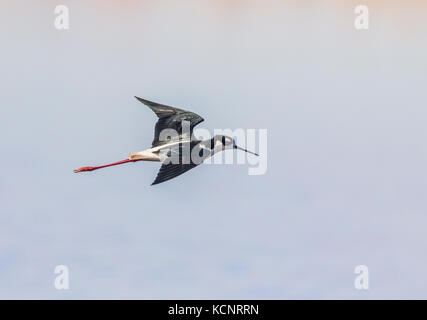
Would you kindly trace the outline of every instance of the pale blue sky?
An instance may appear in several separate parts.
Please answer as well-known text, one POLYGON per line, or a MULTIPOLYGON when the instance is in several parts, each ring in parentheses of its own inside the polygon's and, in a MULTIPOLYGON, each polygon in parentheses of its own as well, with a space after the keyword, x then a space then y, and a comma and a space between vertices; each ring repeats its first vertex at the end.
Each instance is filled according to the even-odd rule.
POLYGON ((3 0, 0 5, 1 64, 0 89, 2 101, 0 124, 1 145, 0 198, 0 298, 143 298, 258 298, 262 299, 333 298, 426 298, 427 152, 427 61, 425 6, 412 1, 371 2, 371 30, 357 32, 353 26, 355 1, 234 1, 128 1, 60 1, 70 8, 70 31, 58 31, 53 27, 55 1, 3 0), (73 174, 73 168, 117 160, 151 145, 155 115, 134 99, 134 95, 195 111, 206 119, 202 128, 268 128, 268 172, 264 176, 248 176, 246 165, 203 166, 169 182, 151 188, 159 163, 137 163, 84 174, 73 174), (55 265, 64 264, 70 268, 70 291, 58 291, 53 287, 55 265), (370 269, 370 290, 361 292, 354 288, 354 268, 361 263, 370 269))

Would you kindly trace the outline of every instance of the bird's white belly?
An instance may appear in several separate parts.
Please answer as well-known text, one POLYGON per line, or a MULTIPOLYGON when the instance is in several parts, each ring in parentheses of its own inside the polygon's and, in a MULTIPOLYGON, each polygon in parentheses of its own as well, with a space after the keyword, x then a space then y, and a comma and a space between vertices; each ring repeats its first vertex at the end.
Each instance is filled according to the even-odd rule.
POLYGON ((176 142, 172 142, 164 145, 158 146, 138 152, 133 153, 129 154, 129 159, 132 160, 155 161, 160 162, 165 161, 166 155, 160 151, 164 149, 168 149, 173 146, 174 146, 187 141, 178 141, 176 142))

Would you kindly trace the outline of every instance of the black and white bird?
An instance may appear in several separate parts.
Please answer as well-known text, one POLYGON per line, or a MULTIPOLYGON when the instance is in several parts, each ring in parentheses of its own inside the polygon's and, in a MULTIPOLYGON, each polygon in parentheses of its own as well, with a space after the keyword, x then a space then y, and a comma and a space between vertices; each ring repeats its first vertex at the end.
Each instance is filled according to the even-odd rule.
POLYGON ((217 135, 211 139, 203 140, 196 139, 193 135, 193 130, 196 125, 204 121, 202 117, 192 112, 153 102, 138 97, 134 97, 141 102, 152 109, 159 118, 155 126, 154 138, 151 148, 139 152, 131 153, 127 159, 100 166, 88 167, 82 167, 73 171, 76 172, 92 171, 98 169, 130 162, 143 161, 153 161, 162 162, 162 165, 155 180, 152 185, 158 184, 174 178, 184 173, 200 164, 206 159, 212 156, 216 153, 228 149, 238 149, 258 156, 258 154, 237 146, 235 140, 229 136, 217 135))

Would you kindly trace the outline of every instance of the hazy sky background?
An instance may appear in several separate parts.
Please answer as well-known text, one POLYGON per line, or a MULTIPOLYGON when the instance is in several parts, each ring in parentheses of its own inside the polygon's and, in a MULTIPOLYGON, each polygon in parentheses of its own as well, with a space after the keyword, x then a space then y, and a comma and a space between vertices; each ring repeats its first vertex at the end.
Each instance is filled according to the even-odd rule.
POLYGON ((2 0, 0 6, 1 61, 0 66, 1 117, 0 226, 0 298, 53 298, 57 299, 96 298, 249 298, 258 299, 341 298, 427 298, 427 189, 427 59, 427 4, 423 1, 265 1, 222 0, 148 1, 78 0, 46 1, 2 0), (128 154, 150 146, 156 116, 133 95, 195 111, 206 119, 201 128, 268 128, 268 170, 265 176, 248 176, 248 165, 201 166, 170 182, 151 187, 160 165, 156 163, 136 163, 83 174, 73 174, 73 168, 124 159, 128 154), (354 7, 360 3, 370 6, 370 30, 357 32, 354 27, 354 7), (70 31, 59 31, 54 28, 54 7, 62 3, 70 8, 70 31), (64 264, 70 268, 70 291, 54 289, 54 266, 64 264), (370 289, 364 292, 354 289, 355 265, 368 265, 370 273, 370 289))

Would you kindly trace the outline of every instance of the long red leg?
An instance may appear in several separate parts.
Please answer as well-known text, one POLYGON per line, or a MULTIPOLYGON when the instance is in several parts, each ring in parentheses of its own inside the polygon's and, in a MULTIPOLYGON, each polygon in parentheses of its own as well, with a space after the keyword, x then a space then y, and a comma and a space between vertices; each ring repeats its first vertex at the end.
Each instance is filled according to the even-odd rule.
POLYGON ((134 160, 127 159, 119 161, 104 165, 91 167, 82 167, 74 170, 75 173, 87 171, 91 171, 106 167, 113 166, 125 163, 138 161, 140 160, 134 160))

